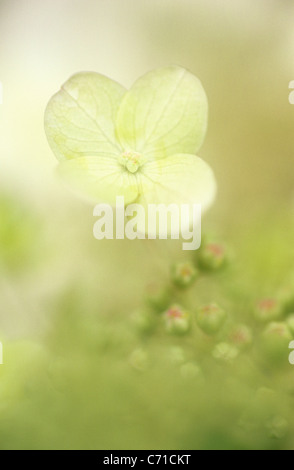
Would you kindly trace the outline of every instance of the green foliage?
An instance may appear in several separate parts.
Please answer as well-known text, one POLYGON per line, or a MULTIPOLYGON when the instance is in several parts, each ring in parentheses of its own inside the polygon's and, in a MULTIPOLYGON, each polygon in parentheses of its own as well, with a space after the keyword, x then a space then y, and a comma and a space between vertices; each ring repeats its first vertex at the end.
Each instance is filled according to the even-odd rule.
MULTIPOLYGON (((1 379, 0 436, 1 448, 41 449, 45 448, 126 449, 159 448, 174 449, 202 448, 209 449, 276 449, 293 448, 293 367, 288 363, 289 343, 294 336, 291 330, 293 311, 283 307, 283 321, 272 323, 269 318, 261 323, 256 317, 256 303, 265 298, 276 298, 292 274, 285 269, 288 246, 280 246, 280 268, 285 274, 285 283, 275 287, 265 268, 263 287, 258 298, 255 285, 251 280, 250 263, 258 263, 258 258, 242 262, 247 244, 241 244, 237 255, 221 272, 204 270, 184 289, 175 283, 173 268, 165 284, 154 274, 152 287, 134 310, 105 312, 99 301, 90 315, 88 304, 95 305, 96 294, 92 293, 90 299, 84 290, 87 284, 76 284, 61 294, 47 308, 53 315, 51 327, 45 338, 22 341, 5 340, 4 345, 4 365, 0 367, 1 379), (213 321, 198 314, 203 311, 202 305, 216 305, 210 311, 213 321)), ((177 265, 200 266, 194 255, 194 260, 179 261, 177 265)))

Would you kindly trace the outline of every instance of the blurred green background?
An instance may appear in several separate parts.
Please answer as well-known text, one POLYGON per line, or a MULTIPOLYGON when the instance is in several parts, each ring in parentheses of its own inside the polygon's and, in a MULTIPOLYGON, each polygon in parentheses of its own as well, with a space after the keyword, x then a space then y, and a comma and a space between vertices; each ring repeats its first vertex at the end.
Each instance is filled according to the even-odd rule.
POLYGON ((3 344, 4 364, 0 366, 0 448, 9 448, 191 449, 226 448, 294 448, 293 378, 294 369, 288 362, 288 334, 281 333, 282 345, 262 348, 265 325, 258 322, 254 305, 263 298, 282 299, 281 289, 287 290, 287 303, 273 319, 289 326, 294 296, 294 235, 293 136, 294 108, 288 101, 290 81, 294 79, 294 4, 292 0, 83 0, 0 0, 1 59, 0 80, 3 86, 3 102, 0 106, 0 337, 3 344), (225 243, 229 254, 228 268, 221 272, 203 273, 189 291, 178 291, 172 284, 164 310, 174 299, 190 311, 193 325, 192 332, 185 336, 170 335, 161 324, 163 311, 150 312, 150 300, 161 287, 170 284, 170 269, 174 262, 188 259, 191 254, 181 251, 181 244, 173 241, 96 241, 92 234, 93 222, 92 209, 61 185, 55 176, 56 161, 47 143, 43 128, 44 110, 49 99, 71 74, 85 70, 97 71, 129 87, 140 76, 151 69, 176 63, 200 77, 208 96, 210 111, 208 133, 199 155, 213 167, 218 183, 218 196, 213 207, 203 220, 203 236, 225 243), (253 345, 234 359, 216 360, 215 349, 218 344, 227 341, 229 328, 239 323, 248 325, 253 335, 253 345), (206 336, 196 324, 195 313, 200 304, 218 301, 227 311, 228 319, 223 331, 213 338, 206 336), (146 319, 159 325, 153 329, 146 326, 146 319))

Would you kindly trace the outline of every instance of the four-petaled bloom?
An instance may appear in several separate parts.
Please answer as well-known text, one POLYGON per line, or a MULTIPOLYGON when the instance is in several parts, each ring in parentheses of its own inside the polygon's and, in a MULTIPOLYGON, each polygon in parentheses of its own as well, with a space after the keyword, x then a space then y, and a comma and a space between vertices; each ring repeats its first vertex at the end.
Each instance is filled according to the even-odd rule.
POLYGON ((80 193, 94 201, 115 204, 116 196, 124 196, 125 205, 134 202, 141 204, 146 210, 148 204, 201 204, 203 211, 213 202, 216 186, 213 172, 205 162, 195 155, 203 141, 207 124, 207 98, 200 81, 182 67, 173 66, 152 71, 137 80, 128 92, 119 84, 100 74, 91 72, 79 73, 70 78, 48 104, 45 115, 45 128, 49 143, 56 156, 60 161, 59 170, 62 176, 80 193))

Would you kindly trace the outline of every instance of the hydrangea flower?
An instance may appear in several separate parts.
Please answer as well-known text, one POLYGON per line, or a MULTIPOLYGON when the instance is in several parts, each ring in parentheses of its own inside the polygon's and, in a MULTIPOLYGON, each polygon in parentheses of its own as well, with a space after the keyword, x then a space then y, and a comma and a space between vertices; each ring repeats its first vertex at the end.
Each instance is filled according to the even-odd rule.
POLYGON ((70 78, 48 104, 45 115, 45 129, 50 146, 60 162, 59 171, 63 178, 82 194, 96 202, 108 203, 114 205, 117 196, 123 196, 126 204, 136 202, 146 207, 149 203, 158 204, 202 204, 202 211, 211 205, 215 195, 216 186, 213 173, 208 164, 195 155, 203 141, 207 125, 207 114, 208 108, 206 95, 200 81, 189 72, 177 65, 152 71, 138 79, 129 91, 114 81, 100 74, 91 72, 78 73, 70 78))

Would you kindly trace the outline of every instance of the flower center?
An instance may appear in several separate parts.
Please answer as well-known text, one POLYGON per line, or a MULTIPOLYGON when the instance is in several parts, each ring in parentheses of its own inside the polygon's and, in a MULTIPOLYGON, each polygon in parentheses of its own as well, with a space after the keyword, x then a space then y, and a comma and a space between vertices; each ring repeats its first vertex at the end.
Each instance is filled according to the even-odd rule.
POLYGON ((119 163, 123 165, 128 171, 132 173, 136 173, 139 168, 142 164, 142 155, 139 153, 132 151, 125 151, 120 155, 119 159, 119 163))

